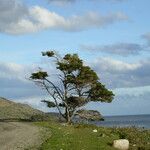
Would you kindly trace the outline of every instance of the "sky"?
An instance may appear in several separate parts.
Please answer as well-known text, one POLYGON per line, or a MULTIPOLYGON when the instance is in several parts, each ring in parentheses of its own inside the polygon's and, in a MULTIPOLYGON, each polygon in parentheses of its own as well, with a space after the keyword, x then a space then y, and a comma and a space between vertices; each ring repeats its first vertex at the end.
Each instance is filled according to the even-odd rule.
POLYGON ((47 93, 38 87, 28 79, 31 73, 35 71, 40 67, 46 66, 52 74, 54 65, 51 62, 48 66, 48 60, 41 57, 41 51, 54 50, 62 56, 68 53, 77 53, 84 61, 84 63, 88 65, 97 72, 101 82, 106 85, 107 88, 112 90, 115 94, 115 98, 112 103, 89 103, 86 108, 91 109, 95 109, 99 111, 104 115, 123 115, 146 114, 150 114, 150 29, 150 21, 149 17, 150 11, 149 7, 150 5, 150 0, 65 0, 0 0, 0 84, 0 97, 4 97, 15 101, 28 104, 44 111, 56 111, 47 108, 40 100, 48 97, 47 93))

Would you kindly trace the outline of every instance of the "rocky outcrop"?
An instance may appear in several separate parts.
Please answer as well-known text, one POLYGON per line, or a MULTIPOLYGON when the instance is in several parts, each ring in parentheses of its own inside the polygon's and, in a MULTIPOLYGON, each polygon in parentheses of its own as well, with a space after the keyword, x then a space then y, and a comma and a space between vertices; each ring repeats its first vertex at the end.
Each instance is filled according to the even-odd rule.
POLYGON ((81 109, 83 110, 78 110, 75 115, 76 116, 77 116, 81 119, 92 120, 90 121, 100 120, 104 120, 102 116, 98 111, 94 110, 87 110, 81 109))

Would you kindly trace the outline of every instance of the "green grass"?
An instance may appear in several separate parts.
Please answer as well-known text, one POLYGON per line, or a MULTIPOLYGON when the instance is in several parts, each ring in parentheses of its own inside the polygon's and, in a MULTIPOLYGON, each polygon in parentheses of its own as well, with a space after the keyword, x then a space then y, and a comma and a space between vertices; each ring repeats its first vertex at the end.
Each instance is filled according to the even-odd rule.
POLYGON ((126 138, 129 139, 130 143, 130 149, 133 150, 150 150, 150 146, 148 142, 150 141, 150 131, 145 131, 134 128, 114 128, 98 127, 90 125, 73 125, 65 126, 59 123, 53 122, 46 122, 36 123, 41 126, 46 127, 50 130, 51 130, 51 137, 46 140, 41 146, 40 150, 115 150, 112 146, 113 140, 122 138, 126 138), (97 129, 98 132, 96 133, 93 132, 94 129, 97 129))
POLYGON ((52 135, 50 139, 49 139, 42 145, 41 150, 50 150, 48 149, 55 150, 94 150, 103 149, 110 150, 114 150, 108 143, 112 142, 114 138, 115 139, 119 137, 112 135, 105 135, 105 138, 103 137, 104 133, 103 131, 93 126, 84 127, 82 126, 63 126, 59 124, 49 123, 42 123, 42 126, 48 127, 52 131, 52 135), (97 129, 98 131, 96 134, 95 132, 94 134, 93 129, 97 129))

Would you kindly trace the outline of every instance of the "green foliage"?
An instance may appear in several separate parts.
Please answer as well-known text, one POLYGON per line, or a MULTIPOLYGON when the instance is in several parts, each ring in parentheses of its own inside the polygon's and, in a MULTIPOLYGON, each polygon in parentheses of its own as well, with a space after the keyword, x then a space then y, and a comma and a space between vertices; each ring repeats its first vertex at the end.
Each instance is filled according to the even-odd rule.
POLYGON ((75 74, 68 74, 67 77, 67 82, 70 83, 71 83, 78 86, 80 88, 84 87, 84 86, 93 84, 99 79, 96 73, 88 66, 83 66, 78 69, 78 72, 75 76, 75 74))
POLYGON ((82 106, 84 103, 85 105, 85 99, 82 97, 78 97, 72 96, 67 99, 67 103, 69 106, 74 108, 82 106))
POLYGON ((43 100, 40 102, 42 102, 46 103, 49 108, 54 107, 56 107, 56 104, 54 102, 50 101, 43 100))
POLYGON ((56 54, 52 51, 48 51, 46 52, 42 52, 42 56, 45 56, 52 57, 56 54))
POLYGON ((91 99, 94 101, 109 102, 111 102, 112 101, 114 96, 113 92, 106 89, 104 85, 103 85, 99 82, 95 83, 97 84, 93 84, 93 85, 89 92, 90 94, 91 99))
POLYGON ((72 116, 76 110, 78 108, 85 105, 86 104, 91 101, 110 102, 114 99, 114 94, 103 85, 102 85, 96 72, 89 67, 84 65, 82 60, 81 60, 77 54, 67 54, 62 58, 58 57, 53 51, 48 51, 46 52, 42 52, 42 56, 52 57, 56 59, 56 67, 59 72, 58 73, 59 79, 61 84, 57 87, 48 77, 48 76, 47 72, 39 71, 35 73, 32 73, 31 77, 30 78, 35 81, 39 81, 40 84, 45 88, 48 93, 53 99, 56 103, 46 101, 42 101, 47 103, 48 107, 57 107, 60 113, 61 114, 62 114, 60 109, 58 108, 60 107, 64 107, 65 109, 65 114, 62 116, 65 117, 68 121, 72 116), (60 103, 57 102, 59 99, 60 103))
POLYGON ((34 80, 39 79, 43 80, 44 79, 47 77, 48 77, 48 76, 47 72, 37 71, 39 72, 33 73, 32 74, 30 78, 34 80))
POLYGON ((67 73, 68 74, 72 73, 72 72, 77 70, 81 68, 83 64, 82 60, 80 60, 77 54, 72 54, 74 55, 68 54, 66 54, 63 59, 57 62, 57 69, 61 70, 62 71, 67 73))

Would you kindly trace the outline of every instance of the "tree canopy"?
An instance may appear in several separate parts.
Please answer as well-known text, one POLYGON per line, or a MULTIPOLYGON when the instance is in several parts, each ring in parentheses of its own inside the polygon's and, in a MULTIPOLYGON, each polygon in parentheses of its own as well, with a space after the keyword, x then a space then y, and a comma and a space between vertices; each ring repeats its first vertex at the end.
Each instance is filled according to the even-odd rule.
POLYGON ((51 75, 46 71, 42 71, 42 70, 32 73, 30 79, 40 84, 48 93, 52 101, 47 100, 43 100, 43 102, 47 103, 48 108, 49 107, 57 107, 58 110, 61 116, 65 118, 67 122, 70 122, 76 110, 85 105, 89 102, 91 101, 98 102, 106 102, 110 103, 113 100, 114 96, 113 92, 109 90, 101 83, 99 78, 95 71, 88 66, 84 65, 82 60, 81 60, 77 54, 67 54, 62 58, 61 58, 56 54, 52 51, 45 51, 47 52, 42 52, 42 56, 46 56, 49 58, 54 58, 56 63, 56 69, 57 69, 59 73, 57 75, 59 81, 60 79, 60 84, 58 85, 51 81, 51 75))

